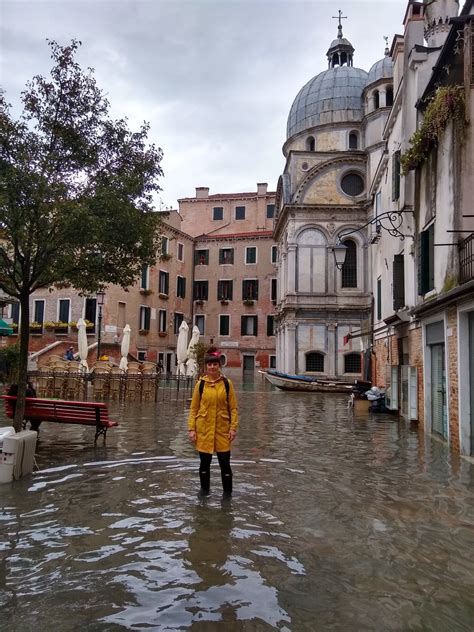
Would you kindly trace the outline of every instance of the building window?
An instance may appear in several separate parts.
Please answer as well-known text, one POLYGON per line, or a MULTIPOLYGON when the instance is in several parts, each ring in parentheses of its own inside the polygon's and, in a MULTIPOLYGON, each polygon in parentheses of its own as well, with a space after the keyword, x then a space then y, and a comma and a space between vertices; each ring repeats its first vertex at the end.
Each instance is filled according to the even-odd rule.
POLYGON ((143 266, 141 271, 140 284, 140 289, 148 289, 149 270, 149 266, 143 266))
POLYGON ((377 319, 379 322, 382 318, 382 282, 381 278, 377 278, 377 319))
POLYGON ((276 278, 272 278, 271 281, 271 300, 273 304, 276 304, 277 300, 277 280, 276 278))
POLYGON ((270 355, 269 358, 269 368, 274 369, 276 369, 276 356, 274 355, 270 355))
POLYGON ((137 348, 137 358, 139 362, 142 362, 146 360, 147 355, 147 351, 145 350, 138 350, 137 348))
POLYGON ((347 249, 345 260, 342 267, 341 280, 341 284, 342 288, 357 288, 357 244, 352 240, 348 239, 343 242, 347 249))
POLYGON ((177 335, 179 334, 179 328, 182 322, 184 317, 182 313, 175 312, 174 317, 174 334, 177 335))
POLYGON ((349 173, 344 176, 341 181, 341 188, 343 192, 347 195, 351 197, 356 197, 362 194, 365 186, 363 178, 359 174, 355 173, 349 173))
POLYGON ((194 261, 195 265, 208 265, 209 263, 209 250, 200 249, 195 251, 194 261))
POLYGON ((178 298, 185 298, 186 290, 186 278, 181 276, 177 276, 177 289, 176 294, 178 298))
MULTIPOLYGON (((45 300, 35 300, 34 303, 34 322, 35 322, 42 325, 44 321, 45 304, 45 300)), ((69 321, 64 321, 67 322, 69 321)))
POLYGON ((404 254, 394 255, 393 266, 393 309, 396 311, 405 306, 405 288, 404 265, 404 254))
POLYGON ((271 248, 271 263, 276 264, 278 261, 278 247, 275 245, 274 244, 271 248))
POLYGON ((306 354, 306 372, 324 372, 324 354, 319 352, 311 352, 306 354))
POLYGON ((58 302, 58 318, 59 322, 64 323, 68 323, 70 318, 69 319, 70 313, 70 299, 60 299, 58 302))
POLYGON ((418 278, 419 294, 421 295, 428 292, 434 288, 434 224, 430 224, 432 225, 426 230, 420 233, 418 248, 419 257, 418 264, 418 278))
POLYGON ((20 304, 18 303, 12 303, 10 307, 10 318, 12 319, 12 323, 19 324, 20 304))
POLYGON ((380 95, 378 90, 376 90, 373 95, 374 97, 374 109, 379 109, 380 105, 380 95))
POLYGON ((199 329, 200 335, 205 335, 205 316, 203 315, 195 315, 195 326, 199 329))
POLYGON ((139 319, 139 330, 149 331, 150 327, 151 308, 146 306, 140 306, 139 319))
POLYGON ((162 236, 161 239, 161 255, 168 255, 169 240, 166 236, 162 236))
POLYGON ((258 280, 254 279, 245 279, 242 283, 242 300, 258 300, 258 280))
POLYGON ((178 242, 177 247, 177 260, 183 262, 184 260, 184 244, 180 242, 178 242))
POLYGON ((166 310, 161 310, 161 308, 158 312, 158 331, 161 333, 165 333, 167 329, 167 314, 166 310))
POLYGON ((393 88, 389 87, 391 88, 387 88, 386 95, 386 105, 390 107, 393 106, 393 88))
POLYGON ((258 326, 258 320, 256 315, 249 316, 241 316, 241 336, 257 336, 258 326))
POLYGON ((266 215, 267 219, 271 219, 274 218, 275 206, 275 204, 267 204, 266 211, 266 215))
POLYGON ((274 328, 274 316, 272 315, 268 315, 267 318, 267 328, 266 335, 269 336, 273 336, 275 335, 274 328))
POLYGON ((246 264, 256 264, 257 262, 257 248, 255 247, 247 247, 246 250, 246 258, 245 260, 246 264))
POLYGON ((220 265, 224 265, 233 264, 234 262, 234 249, 232 248, 221 248, 223 249, 219 249, 219 263, 220 265))
POLYGON ((217 300, 232 300, 233 296, 233 280, 219 280, 217 286, 217 300))
POLYGON ((208 281, 194 281, 193 292, 193 300, 208 300, 208 281))
POLYGON ((392 156, 392 201, 398 201, 400 194, 400 184, 401 170, 401 166, 400 159, 401 153, 398 149, 392 156))
POLYGON ((313 152, 315 151, 315 138, 312 136, 308 136, 306 140, 306 151, 313 152))
POLYGON ((229 336, 230 334, 230 316, 228 315, 219 315, 219 335, 222 336, 229 336))
POLYGON ((352 353, 344 356, 344 373, 361 373, 361 357, 359 353, 352 353))
POLYGON ((169 293, 169 273, 165 271, 161 270, 159 272, 159 286, 158 290, 160 294, 163 294, 168 295, 169 293))
POLYGON ((355 132, 351 132, 349 135, 349 149, 358 149, 358 134, 355 132))
POLYGON ((213 210, 213 219, 214 221, 218 221, 223 220, 223 207, 214 207, 213 210))
POLYGON ((245 218, 245 213, 246 207, 244 206, 237 206, 235 209, 235 219, 238 220, 244 220, 245 218))

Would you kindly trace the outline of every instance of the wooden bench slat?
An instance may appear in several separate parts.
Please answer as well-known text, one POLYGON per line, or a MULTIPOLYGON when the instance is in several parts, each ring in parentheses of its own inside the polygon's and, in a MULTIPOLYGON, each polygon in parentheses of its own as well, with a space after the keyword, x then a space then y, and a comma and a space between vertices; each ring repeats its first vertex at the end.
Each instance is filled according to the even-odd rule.
MULTIPOLYGON (((118 422, 109 418, 106 404, 102 402, 85 402, 36 398, 25 398, 25 411, 24 415, 25 419, 32 421, 46 421, 60 423, 87 425, 105 429, 118 426, 118 422)), ((16 397, 5 395, 0 397, 4 399, 5 411, 8 417, 13 418, 14 416, 16 397)))

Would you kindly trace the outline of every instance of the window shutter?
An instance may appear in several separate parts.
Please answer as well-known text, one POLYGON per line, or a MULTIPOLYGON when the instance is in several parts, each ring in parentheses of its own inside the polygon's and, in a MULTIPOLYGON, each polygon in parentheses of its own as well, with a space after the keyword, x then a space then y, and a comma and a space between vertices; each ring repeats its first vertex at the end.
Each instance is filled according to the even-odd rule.
POLYGON ((256 315, 254 318, 254 335, 257 336, 258 336, 258 318, 256 315))
POLYGON ((400 195, 400 151, 398 151, 393 154, 392 159, 392 201, 398 200, 400 195))
POLYGON ((429 249, 429 231, 423 231, 420 236, 420 246, 419 269, 419 278, 420 282, 419 287, 419 294, 424 294, 428 291, 429 285, 429 263, 428 259, 429 249))
POLYGON ((184 277, 182 277, 182 298, 185 298, 186 294, 186 278, 184 277))
POLYGON ((393 268, 393 308, 395 311, 405 306, 405 292, 404 269, 404 254, 394 255, 393 268))
POLYGON ((242 336, 246 335, 245 327, 246 325, 246 318, 247 317, 243 316, 241 318, 241 334, 242 336))
POLYGON ((418 419, 418 387, 417 372, 417 368, 410 366, 408 369, 408 378, 409 400, 409 409, 408 411, 410 420, 415 421, 418 419))
POLYGON ((146 307, 148 308, 145 308, 144 319, 144 328, 145 330, 149 330, 150 328, 150 308, 146 307))

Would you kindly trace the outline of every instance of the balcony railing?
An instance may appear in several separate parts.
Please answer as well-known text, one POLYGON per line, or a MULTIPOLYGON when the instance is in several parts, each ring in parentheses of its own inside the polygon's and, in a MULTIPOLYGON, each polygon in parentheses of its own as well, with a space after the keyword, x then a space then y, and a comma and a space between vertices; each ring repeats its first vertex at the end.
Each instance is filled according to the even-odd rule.
POLYGON ((466 238, 460 242, 459 247, 460 280, 462 284, 474 279, 474 233, 472 233, 466 238))

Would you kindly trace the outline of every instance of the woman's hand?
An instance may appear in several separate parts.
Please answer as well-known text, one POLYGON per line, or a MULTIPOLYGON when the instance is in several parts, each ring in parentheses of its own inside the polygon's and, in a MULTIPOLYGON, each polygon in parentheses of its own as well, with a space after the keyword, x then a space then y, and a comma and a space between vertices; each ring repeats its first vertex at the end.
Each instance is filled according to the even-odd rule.
POLYGON ((188 433, 188 437, 191 442, 196 443, 197 437, 196 431, 192 430, 189 430, 188 433))
POLYGON ((229 438, 231 442, 235 439, 236 435, 237 434, 235 430, 230 430, 229 433, 228 438, 229 438))

